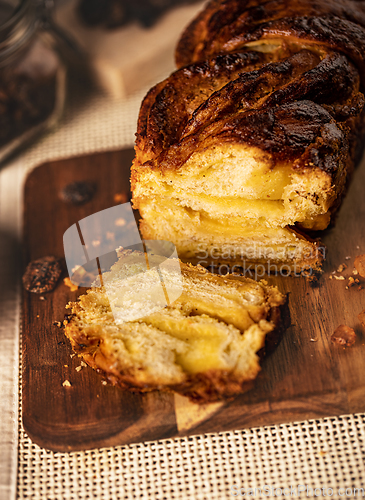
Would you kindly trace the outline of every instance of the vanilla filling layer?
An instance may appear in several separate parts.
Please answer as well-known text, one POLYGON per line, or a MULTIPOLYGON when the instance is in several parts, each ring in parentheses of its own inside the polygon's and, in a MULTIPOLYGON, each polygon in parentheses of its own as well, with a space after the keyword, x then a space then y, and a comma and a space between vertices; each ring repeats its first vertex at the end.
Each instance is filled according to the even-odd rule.
POLYGON ((301 172, 294 171, 291 165, 285 164, 272 166, 272 159, 256 148, 242 146, 234 149, 234 153, 227 147, 214 147, 202 154, 197 152, 185 163, 184 169, 161 173, 159 170, 145 169, 134 190, 134 198, 141 205, 150 203, 167 207, 169 202, 223 220, 224 224, 238 224, 239 218, 248 219, 250 224, 257 220, 265 227, 283 227, 301 222, 305 227, 320 230, 325 229, 330 221, 329 210, 336 196, 329 177, 326 173, 318 169, 311 168, 301 172))
POLYGON ((199 260, 203 266, 205 261, 217 260, 240 262, 244 260, 260 262, 265 261, 282 262, 309 261, 318 259, 317 248, 312 244, 289 228, 269 228, 259 222, 248 225, 244 219, 240 225, 225 224, 220 221, 203 216, 199 213, 179 207, 174 207, 174 210, 166 210, 160 205, 158 210, 152 206, 144 207, 141 211, 144 228, 149 238, 164 239, 171 241, 176 245, 180 258, 199 260))
MULTIPOLYGON (((259 368, 256 353, 263 345, 266 334, 275 326, 265 320, 267 312, 267 299, 264 290, 258 283, 219 279, 214 276, 201 279, 192 273, 184 274, 183 292, 180 297, 169 306, 139 319, 116 324, 113 309, 110 305, 110 290, 115 296, 124 294, 122 278, 128 279, 137 271, 144 272, 139 261, 131 268, 128 257, 126 263, 117 262, 105 276, 111 290, 90 289, 86 295, 80 297, 80 305, 83 311, 83 328, 89 326, 98 331, 98 324, 107 334, 100 344, 101 351, 112 351, 116 359, 123 361, 123 368, 136 367, 136 376, 141 384, 146 380, 158 383, 160 377, 169 378, 169 383, 182 383, 186 373, 194 374, 211 370, 224 370, 233 371, 247 379, 254 378, 259 368)), ((143 299, 152 301, 147 298, 156 291, 153 282, 148 294, 149 282, 143 299)), ((177 277, 171 276, 171 282, 177 277)))

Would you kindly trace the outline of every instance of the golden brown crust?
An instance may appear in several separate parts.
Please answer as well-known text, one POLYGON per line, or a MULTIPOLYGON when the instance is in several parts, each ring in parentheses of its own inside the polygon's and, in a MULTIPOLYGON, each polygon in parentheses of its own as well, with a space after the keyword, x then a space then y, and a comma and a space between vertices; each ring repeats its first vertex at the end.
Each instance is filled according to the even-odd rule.
MULTIPOLYGON (((71 343, 73 349, 87 364, 112 385, 128 391, 145 393, 157 390, 167 392, 173 391, 189 398, 200 404, 218 401, 224 399, 229 399, 252 388, 255 379, 237 379, 232 372, 217 370, 210 370, 206 372, 193 375, 187 375, 183 383, 172 385, 142 383, 137 380, 133 369, 121 371, 115 369, 115 365, 117 360, 108 353, 104 354, 99 347, 95 347, 95 339, 90 339, 90 345, 84 342, 88 342, 88 338, 83 331, 72 325, 72 320, 66 325, 65 332, 71 343)), ((280 319, 280 312, 278 311, 275 317, 280 319)))

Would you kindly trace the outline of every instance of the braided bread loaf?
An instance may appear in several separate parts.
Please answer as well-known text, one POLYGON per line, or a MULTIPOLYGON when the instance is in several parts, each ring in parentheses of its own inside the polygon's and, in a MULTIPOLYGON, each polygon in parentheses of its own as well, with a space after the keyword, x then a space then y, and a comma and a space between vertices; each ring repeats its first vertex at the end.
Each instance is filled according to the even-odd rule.
POLYGON ((197 263, 246 267, 245 263, 285 266, 290 272, 319 271, 324 258, 320 242, 309 237, 327 227, 340 204, 348 178, 359 156, 364 128, 364 97, 361 91, 365 76, 365 1, 337 0, 304 0, 300 1, 274 0, 212 0, 183 33, 176 52, 177 71, 150 91, 142 104, 138 125, 135 157, 131 180, 134 205, 141 213, 141 230, 144 238, 169 240, 176 244, 180 259, 197 263))

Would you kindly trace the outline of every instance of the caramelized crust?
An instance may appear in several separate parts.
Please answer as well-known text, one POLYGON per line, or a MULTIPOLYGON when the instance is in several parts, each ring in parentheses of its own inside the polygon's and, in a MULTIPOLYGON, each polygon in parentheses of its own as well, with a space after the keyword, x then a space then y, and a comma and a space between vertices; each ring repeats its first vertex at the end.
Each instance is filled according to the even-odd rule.
POLYGON ((217 54, 235 51, 250 43, 260 40, 275 39, 283 39, 290 43, 311 43, 338 50, 348 55, 358 66, 363 78, 365 74, 364 50, 365 46, 365 1, 346 0, 275 0, 271 1, 255 0, 212 0, 201 13, 187 28, 180 39, 176 52, 176 62, 178 67, 212 57, 217 54))
MULTIPOLYGON (((320 106, 310 101, 300 101, 269 108, 264 108, 250 110, 245 113, 237 113, 215 121, 197 134, 186 135, 183 140, 164 151, 156 158, 149 161, 149 168, 158 170, 162 173, 169 170, 179 170, 189 159, 193 155, 219 144, 242 144, 256 147, 270 154, 271 169, 279 162, 291 162, 294 170, 319 168, 329 174, 334 183, 345 167, 348 155, 348 145, 346 129, 337 124, 328 112, 320 106)), ((132 187, 137 179, 135 174, 132 178, 132 187)))
POLYGON ((213 141, 236 141, 254 145, 272 153, 274 160, 292 160, 304 153, 306 148, 320 140, 322 127, 327 140, 327 153, 334 151, 335 158, 328 161, 324 158, 313 158, 307 165, 316 166, 334 172, 340 149, 344 157, 347 153, 347 143, 346 139, 349 129, 339 124, 354 116, 360 115, 364 100, 359 90, 359 74, 345 56, 331 52, 323 57, 309 50, 302 50, 283 61, 267 64, 269 54, 250 52, 220 56, 211 60, 181 69, 149 92, 142 106, 138 123, 135 166, 148 162, 148 167, 163 170, 180 168, 197 149, 206 147, 213 141), (249 132, 253 126, 257 130, 254 135, 249 132), (313 103, 324 104, 327 110, 319 106, 313 103), (259 65, 264 65, 260 70, 253 69, 259 65))
POLYGON ((242 51, 241 53, 224 55, 199 64, 194 64, 174 73, 168 78, 153 88, 146 96, 141 107, 137 131, 136 148, 138 152, 144 154, 142 162, 152 158, 169 146, 179 141, 190 118, 197 109, 214 93, 244 72, 251 71, 261 66, 269 61, 269 56, 260 52, 250 51, 242 51))

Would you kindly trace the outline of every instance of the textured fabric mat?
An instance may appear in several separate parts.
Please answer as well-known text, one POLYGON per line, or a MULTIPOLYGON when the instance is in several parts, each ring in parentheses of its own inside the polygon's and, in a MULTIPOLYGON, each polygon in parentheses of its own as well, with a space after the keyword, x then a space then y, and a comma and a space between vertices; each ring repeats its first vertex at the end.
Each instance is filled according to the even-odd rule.
MULTIPOLYGON (((54 453, 40 448, 31 442, 22 428, 20 403, 19 416, 17 495, 19 499, 65 500, 88 499, 118 500, 123 499, 219 499, 248 496, 264 497, 283 496, 298 496, 298 486, 305 489, 299 497, 330 496, 334 498, 362 498, 363 493, 354 489, 365 488, 365 414, 232 432, 161 441, 82 452, 54 453)), ((35 166, 52 159, 133 145, 138 110, 144 91, 124 101, 114 101, 93 93, 83 100, 73 99, 59 127, 6 167, 0 174, 0 190, 9 195, 8 210, 4 209, 4 200, 0 200, 0 221, 17 235, 20 227, 22 187, 26 173, 35 166)), ((0 351, 0 366, 6 355, 0 351)), ((18 340, 14 332, 13 344, 18 340)), ((15 388, 18 381, 14 379, 12 383, 15 388)), ((13 497, 1 495, 6 500, 13 497)))
POLYGON ((63 453, 53 453, 40 448, 29 440, 21 428, 20 433, 19 476, 18 492, 20 499, 74 500, 81 499, 125 500, 134 499, 173 500, 178 499, 220 499, 249 496, 260 498, 284 496, 298 498, 325 496, 336 498, 362 498, 365 481, 364 451, 365 447, 365 414, 268 427, 145 443, 83 452, 63 453))

